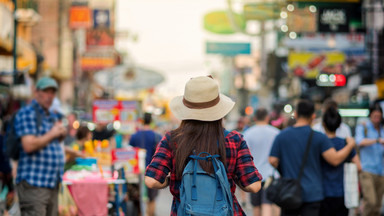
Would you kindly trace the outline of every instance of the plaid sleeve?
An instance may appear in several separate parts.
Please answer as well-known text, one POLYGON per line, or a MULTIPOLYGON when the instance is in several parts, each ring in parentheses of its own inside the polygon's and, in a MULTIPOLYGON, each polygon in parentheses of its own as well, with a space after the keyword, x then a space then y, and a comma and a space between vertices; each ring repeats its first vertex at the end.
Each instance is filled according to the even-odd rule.
POLYGON ((161 183, 164 183, 166 177, 171 170, 172 168, 172 153, 169 144, 169 134, 166 134, 162 139, 158 145, 155 153, 150 164, 147 167, 145 174, 146 176, 151 177, 155 179, 161 183))
POLYGON ((236 175, 238 178, 240 183, 245 187, 255 182, 263 180, 262 179, 262 177, 255 166, 253 161, 253 157, 251 155, 247 145, 245 141, 242 136, 241 134, 240 136, 238 136, 240 142, 240 146, 238 148, 236 162, 236 175))
POLYGON ((17 136, 21 137, 27 135, 35 135, 37 134, 36 123, 36 118, 34 110, 27 107, 25 108, 20 110, 15 117, 15 123, 14 125, 17 136))

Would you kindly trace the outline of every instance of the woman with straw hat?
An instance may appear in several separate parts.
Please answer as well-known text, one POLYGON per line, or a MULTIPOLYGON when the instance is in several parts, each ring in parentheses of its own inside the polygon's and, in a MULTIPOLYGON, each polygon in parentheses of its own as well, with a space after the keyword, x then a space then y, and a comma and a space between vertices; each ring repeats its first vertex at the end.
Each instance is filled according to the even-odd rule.
MULTIPOLYGON (((212 155, 216 154, 220 155, 220 159, 226 167, 227 171, 227 175, 232 195, 234 215, 245 215, 235 196, 236 184, 245 191, 255 193, 261 188, 261 176, 254 165, 252 157, 242 135, 236 131, 224 132, 222 120, 232 109, 235 103, 228 97, 219 93, 219 87, 217 82, 210 76, 202 76, 190 79, 186 84, 184 94, 185 95, 176 97, 170 102, 170 108, 174 115, 182 121, 178 128, 167 133, 163 138, 158 145, 154 156, 146 171, 145 184, 150 188, 162 189, 170 185, 170 191, 173 196, 171 215, 177 215, 177 207, 180 200, 180 193, 179 189, 183 171, 188 161, 188 157, 196 152, 207 152, 212 155)), ((201 167, 206 171, 210 170, 212 165, 208 163, 200 163, 201 167)))

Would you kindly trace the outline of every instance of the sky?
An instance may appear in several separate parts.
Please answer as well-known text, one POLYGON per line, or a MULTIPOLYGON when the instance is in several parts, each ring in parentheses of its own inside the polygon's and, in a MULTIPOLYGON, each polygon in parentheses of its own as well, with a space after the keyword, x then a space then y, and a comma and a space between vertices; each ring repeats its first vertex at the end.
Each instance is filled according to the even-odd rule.
MULTIPOLYGON (((226 0, 116 0, 116 31, 128 31, 130 35, 138 35, 138 40, 135 42, 129 39, 120 38, 116 43, 116 48, 121 51, 128 53, 130 61, 141 66, 153 69, 164 75, 165 79, 164 83, 157 86, 156 89, 159 93, 171 96, 179 95, 183 94, 185 84, 189 78, 202 75, 206 75, 210 72, 207 66, 207 59, 209 58, 205 53, 205 40, 225 40, 227 36, 217 36, 207 33, 203 28, 203 17, 206 13, 217 10, 226 10, 226 0)), ((250 40, 242 35, 233 35, 230 40, 250 40)))

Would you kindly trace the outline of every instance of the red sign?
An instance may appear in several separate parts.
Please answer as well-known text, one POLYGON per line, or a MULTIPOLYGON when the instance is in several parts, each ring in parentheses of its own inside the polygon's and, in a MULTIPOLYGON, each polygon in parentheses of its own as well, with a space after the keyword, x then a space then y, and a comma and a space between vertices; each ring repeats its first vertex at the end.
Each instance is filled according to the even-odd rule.
POLYGON ((73 6, 70 8, 69 25, 72 28, 87 28, 91 27, 92 23, 92 12, 88 7, 84 6, 73 6))
POLYGON ((86 42, 87 46, 114 46, 114 38, 113 34, 110 30, 105 28, 106 29, 96 29, 88 30, 87 33, 86 38, 86 42))

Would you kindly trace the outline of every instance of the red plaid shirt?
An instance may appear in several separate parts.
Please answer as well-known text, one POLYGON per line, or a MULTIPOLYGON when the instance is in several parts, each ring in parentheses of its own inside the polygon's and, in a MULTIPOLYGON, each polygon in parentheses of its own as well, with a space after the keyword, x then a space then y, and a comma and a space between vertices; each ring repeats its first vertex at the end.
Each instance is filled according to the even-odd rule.
MULTIPOLYGON (((228 172, 227 175, 230 183, 234 204, 234 216, 240 216, 245 215, 235 196, 236 185, 234 179, 237 178, 241 185, 245 187, 255 182, 262 180, 262 177, 254 165, 253 160, 246 143, 241 134, 235 131, 231 131, 226 137, 225 140, 228 172)), ((151 162, 147 167, 145 175, 153 178, 162 183, 164 183, 165 179, 169 172, 171 172, 169 187, 173 197, 171 216, 177 216, 176 198, 179 202, 180 200, 179 188, 181 183, 181 179, 176 179, 174 166, 175 162, 174 153, 169 145, 170 133, 168 132, 163 138, 159 144, 153 157, 151 162)))

